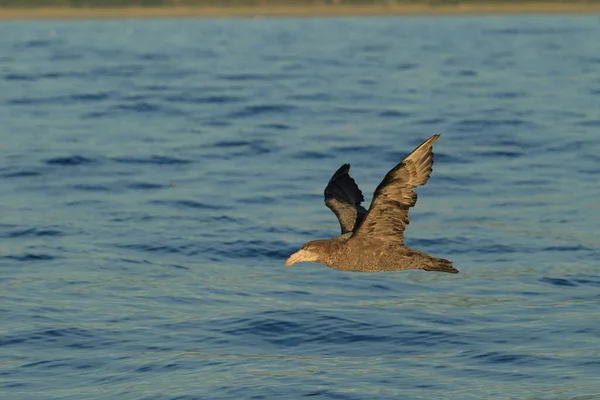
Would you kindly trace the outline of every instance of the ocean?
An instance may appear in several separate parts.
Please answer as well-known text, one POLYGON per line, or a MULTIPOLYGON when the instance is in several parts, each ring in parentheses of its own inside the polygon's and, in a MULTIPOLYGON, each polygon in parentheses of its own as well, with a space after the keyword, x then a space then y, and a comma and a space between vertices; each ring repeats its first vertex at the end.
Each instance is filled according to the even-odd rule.
POLYGON ((0 398, 5 399, 445 399, 600 399, 600 16, 526 16, 105 20, 7 21, 0 23, 0 398), (338 221, 323 203, 323 189, 336 168, 347 162, 369 205, 374 189, 389 170, 422 141, 439 132, 432 178, 420 189, 406 234, 407 245, 453 261, 460 274, 410 271, 370 274, 337 271, 312 262, 285 267, 285 259, 306 241, 338 235, 338 221))

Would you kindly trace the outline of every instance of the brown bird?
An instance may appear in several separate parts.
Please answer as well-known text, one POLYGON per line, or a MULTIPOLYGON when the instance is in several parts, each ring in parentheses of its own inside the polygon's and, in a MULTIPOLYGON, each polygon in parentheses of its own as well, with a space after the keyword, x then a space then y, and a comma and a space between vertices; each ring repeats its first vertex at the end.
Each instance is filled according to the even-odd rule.
POLYGON ((404 245, 404 231, 409 222, 408 211, 417 202, 417 195, 412 189, 427 182, 432 171, 433 157, 432 147, 440 135, 436 134, 428 139, 390 170, 376 189, 369 210, 365 210, 361 205, 364 198, 361 191, 349 174, 350 164, 345 164, 335 172, 324 191, 325 203, 338 218, 341 229, 341 235, 331 239, 310 241, 304 244, 300 250, 290 256, 285 263, 288 267, 299 262, 318 262, 335 269, 362 272, 379 272, 414 269, 458 273, 449 260, 435 257, 404 245))

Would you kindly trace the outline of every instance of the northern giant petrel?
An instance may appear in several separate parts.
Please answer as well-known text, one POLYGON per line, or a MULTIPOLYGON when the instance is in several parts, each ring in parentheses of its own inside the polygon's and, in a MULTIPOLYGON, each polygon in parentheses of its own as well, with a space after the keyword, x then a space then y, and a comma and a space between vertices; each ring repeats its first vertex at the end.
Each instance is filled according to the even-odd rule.
POLYGON ((433 157, 432 147, 439 137, 439 133, 428 139, 390 170, 376 189, 369 210, 365 210, 360 204, 365 199, 353 178, 349 174, 350 164, 345 164, 335 172, 324 191, 325 203, 338 218, 341 229, 341 235, 331 239, 310 241, 304 244, 300 250, 290 256, 285 263, 288 267, 299 262, 318 262, 335 269, 362 272, 379 272, 414 269, 454 273, 458 273, 449 260, 435 257, 404 245, 404 231, 409 222, 408 211, 417 202, 417 195, 412 189, 427 182, 432 171, 433 157))

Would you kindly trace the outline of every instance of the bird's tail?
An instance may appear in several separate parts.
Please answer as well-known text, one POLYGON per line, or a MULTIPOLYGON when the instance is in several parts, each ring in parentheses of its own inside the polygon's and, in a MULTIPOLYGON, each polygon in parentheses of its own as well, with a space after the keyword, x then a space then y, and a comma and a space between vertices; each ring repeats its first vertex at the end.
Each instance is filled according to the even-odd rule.
POLYGON ((453 267, 453 263, 450 261, 445 259, 435 258, 436 259, 432 260, 432 264, 428 266, 423 268, 424 270, 429 271, 434 271, 452 273, 458 273, 459 271, 453 267))

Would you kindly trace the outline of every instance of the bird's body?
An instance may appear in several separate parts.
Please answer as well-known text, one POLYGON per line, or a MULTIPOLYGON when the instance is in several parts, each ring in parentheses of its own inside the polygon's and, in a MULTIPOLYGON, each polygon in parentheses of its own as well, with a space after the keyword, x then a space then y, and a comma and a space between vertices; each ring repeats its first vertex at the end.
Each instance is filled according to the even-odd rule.
POLYGON ((285 263, 289 266, 297 262, 319 262, 335 269, 359 272, 381 272, 414 269, 458 273, 453 267, 451 262, 408 247, 404 245, 404 229, 409 222, 408 209, 416 204, 417 196, 411 189, 426 183, 432 170, 433 159, 432 146, 440 135, 434 135, 418 147, 400 163, 390 170, 375 191, 371 205, 367 212, 360 204, 364 199, 362 193, 352 178, 348 174, 350 166, 346 163, 333 175, 325 190, 325 202, 338 218, 341 229, 341 235, 335 238, 308 242, 297 252, 291 255, 285 263))
POLYGON ((317 261, 334 269, 358 272, 383 272, 414 269, 421 269, 429 271, 456 272, 450 261, 432 256, 424 252, 399 244, 387 242, 362 242, 357 244, 341 236, 336 238, 327 240, 327 244, 314 241, 309 243, 323 246, 326 250, 326 254, 317 261))

